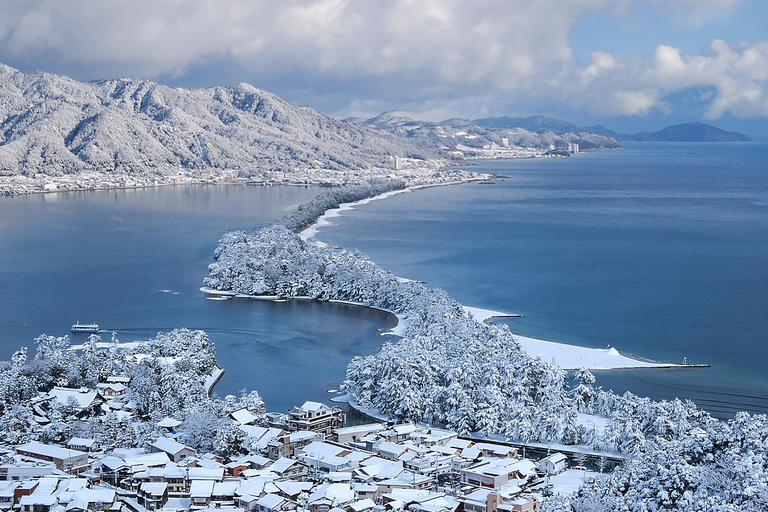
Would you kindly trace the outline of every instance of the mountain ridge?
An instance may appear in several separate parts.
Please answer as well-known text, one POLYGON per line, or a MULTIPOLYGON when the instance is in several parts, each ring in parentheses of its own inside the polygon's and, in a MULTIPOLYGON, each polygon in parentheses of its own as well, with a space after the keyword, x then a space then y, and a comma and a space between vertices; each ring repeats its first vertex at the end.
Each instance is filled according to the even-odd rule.
POLYGON ((496 127, 518 127, 533 131, 546 130, 557 132, 579 133, 581 132, 592 133, 627 141, 684 142, 705 142, 748 141, 752 140, 749 136, 738 132, 726 131, 709 124, 701 122, 684 123, 668 126, 656 132, 639 132, 631 134, 620 133, 601 125, 582 127, 561 119, 543 116, 519 117, 504 116, 500 117, 483 118, 472 121, 479 126, 496 127))
POLYGON ((166 169, 231 170, 257 175, 261 172, 290 172, 296 168, 356 171, 387 163, 391 156, 431 157, 432 152, 387 134, 320 114, 309 107, 297 106, 273 94, 243 83, 228 87, 218 86, 201 89, 174 88, 148 81, 123 78, 82 82, 67 77, 41 72, 24 73, 6 65, 0 65, 0 176, 35 175, 61 176, 90 171, 135 174, 154 174, 166 169))

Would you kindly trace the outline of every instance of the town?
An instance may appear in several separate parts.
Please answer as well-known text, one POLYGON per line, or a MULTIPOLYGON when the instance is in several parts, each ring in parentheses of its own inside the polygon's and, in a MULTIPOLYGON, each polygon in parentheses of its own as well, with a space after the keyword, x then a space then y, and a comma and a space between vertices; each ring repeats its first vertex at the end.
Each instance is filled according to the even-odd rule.
MULTIPOLYGON (((344 427, 345 413, 341 408, 309 401, 285 414, 239 409, 228 415, 248 453, 224 457, 220 454, 201 453, 177 440, 182 422, 169 416, 155 423, 156 438, 139 449, 104 451, 99 440, 74 437, 54 443, 30 442, 7 448, 0 464, 0 509, 30 512, 105 510, 113 511, 237 509, 261 512, 307 511, 312 512, 371 512, 407 510, 414 512, 525 512, 537 510, 541 501, 554 494, 574 492, 585 480, 600 477, 582 465, 568 469, 566 455, 555 452, 535 462, 510 445, 460 436, 454 431, 410 423, 379 422, 344 427)), ((62 401, 83 417, 124 402, 129 383, 126 377, 110 377, 95 390, 55 388, 35 401, 36 421, 44 424, 51 409, 46 403, 62 401)))

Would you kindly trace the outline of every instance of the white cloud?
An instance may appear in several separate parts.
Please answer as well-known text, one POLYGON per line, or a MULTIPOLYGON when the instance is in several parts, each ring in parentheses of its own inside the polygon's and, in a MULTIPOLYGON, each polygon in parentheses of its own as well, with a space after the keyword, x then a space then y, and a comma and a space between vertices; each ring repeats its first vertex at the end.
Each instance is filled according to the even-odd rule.
MULTIPOLYGON (((231 62, 228 76, 273 89, 279 94, 304 90, 300 98, 330 98, 348 114, 377 106, 420 106, 420 111, 465 113, 471 107, 476 111, 504 105, 574 105, 597 113, 634 115, 665 107, 663 99, 666 94, 688 87, 711 86, 717 90, 709 105, 708 114, 766 115, 766 52, 763 44, 733 47, 717 41, 703 56, 686 56, 673 47, 659 46, 651 62, 604 52, 595 54, 589 64, 580 69, 574 60, 568 33, 582 16, 607 10, 629 10, 642 0, 407 0, 227 0, 132 0, 126 3, 115 0, 4 0, 0 23, 0 61, 93 79, 113 76, 176 77, 182 84, 187 73, 210 62, 231 62)), ((662 12, 682 13, 700 19, 726 11, 740 0, 650 0, 662 12)))
POLYGON ((727 112, 737 117, 757 117, 768 116, 768 41, 749 44, 730 45, 717 39, 700 55, 692 56, 683 54, 680 49, 662 45, 657 47, 653 59, 646 61, 632 60, 620 61, 616 56, 602 53, 593 55, 592 63, 581 70, 576 70, 583 87, 569 89, 571 101, 583 101, 583 108, 599 115, 633 115, 646 113, 653 109, 669 109, 663 98, 669 94, 693 88, 712 89, 711 97, 707 98, 706 117, 716 119, 727 112))

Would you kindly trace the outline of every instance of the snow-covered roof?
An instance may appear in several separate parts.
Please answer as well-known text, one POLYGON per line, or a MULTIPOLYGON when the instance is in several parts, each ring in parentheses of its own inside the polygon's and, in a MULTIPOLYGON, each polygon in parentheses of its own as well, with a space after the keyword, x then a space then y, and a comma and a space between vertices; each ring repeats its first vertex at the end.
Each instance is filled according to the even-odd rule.
POLYGON ((308 499, 307 503, 311 504, 316 501, 326 498, 337 504, 342 504, 351 502, 354 498, 354 492, 348 483, 327 483, 317 487, 308 499))
POLYGON ((141 466, 151 467, 156 466, 164 466, 170 462, 170 459, 167 453, 163 452, 159 452, 155 453, 150 453, 123 459, 128 466, 134 467, 141 466))
POLYGON ((209 498, 212 496, 214 487, 214 482, 209 480, 196 480, 191 482, 190 486, 190 490, 189 494, 191 498, 209 498))
POLYGON ((30 442, 17 447, 17 451, 22 451, 47 456, 58 459, 66 459, 82 455, 86 455, 85 453, 77 450, 51 445, 47 445, 39 442, 30 442))
POLYGON ((174 428, 182 424, 182 422, 173 418, 169 417, 167 417, 157 423, 157 426, 163 428, 174 428))
POLYGON ((405 435, 413 432, 418 428, 414 424, 410 423, 406 423, 393 426, 392 429, 395 432, 400 435, 405 435))
POLYGON ((350 503, 348 506, 353 509, 354 512, 360 512, 365 510, 374 508, 376 504, 369 498, 366 499, 350 503))
POLYGON ((299 431, 288 434, 290 443, 294 443, 303 441, 322 437, 319 433, 312 431, 299 431))
POLYGON ((236 480, 229 480, 222 482, 215 482, 213 489, 213 494, 216 496, 229 496, 234 495, 237 489, 239 482, 236 480))
POLYGON ((44 398, 56 400, 62 404, 66 404, 70 398, 75 400, 79 409, 83 409, 91 405, 96 398, 97 394, 96 390, 89 390, 85 388, 76 389, 74 388, 55 387, 46 394, 44 398))
POLYGON ((373 423, 371 424, 367 424, 357 425, 335 429, 334 428, 334 432, 338 435, 350 435, 360 433, 368 433, 380 430, 384 430, 386 427, 386 425, 382 423, 373 423))
POLYGON ((329 407, 321 403, 312 401, 306 401, 300 408, 305 412, 316 412, 323 409, 329 409, 329 407))
POLYGON ((309 444, 295 451, 298 453, 310 455, 316 458, 321 458, 337 456, 343 453, 351 453, 350 450, 323 442, 319 441, 314 441, 309 444))
POLYGON ((194 450, 182 444, 171 438, 161 437, 149 445, 155 448, 164 452, 175 455, 185 450, 194 450))
POLYGON ((310 482, 286 481, 276 482, 274 484, 280 491, 289 496, 295 496, 303 492, 308 492, 314 485, 310 482))
POLYGON ((555 464, 566 461, 567 457, 563 454, 559 452, 556 452, 542 459, 542 461, 547 460, 555 464))
POLYGON ((83 446, 92 447, 98 443, 97 440, 84 438, 74 437, 67 442, 67 446, 83 446))
POLYGON ((146 482, 141 484, 141 491, 154 496, 158 495, 162 495, 166 492, 168 484, 160 482, 146 482))
POLYGON ((37 492, 31 494, 20 498, 19 503, 22 507, 46 506, 51 507, 56 504, 57 500, 57 496, 53 494, 49 494, 37 492))
POLYGON ((260 498, 257 503, 259 507, 263 507, 269 509, 274 509, 278 507, 285 499, 279 495, 271 494, 266 494, 260 498))
POLYGON ((121 391, 125 391, 127 388, 127 386, 123 384, 119 383, 100 383, 96 385, 97 390, 98 389, 111 389, 118 392, 121 391))
POLYGON ((282 457, 275 462, 268 468, 272 471, 278 474, 282 474, 283 473, 295 464, 299 462, 292 459, 282 457))
POLYGON ((392 454, 396 457, 405 452, 408 449, 402 445, 390 442, 384 441, 376 445, 379 452, 384 452, 392 454))
POLYGON ((258 420, 258 416, 253 414, 245 408, 243 408, 232 412, 230 415, 233 419, 242 425, 246 425, 254 422, 258 420))
POLYGON ((462 450, 468 447, 474 441, 456 438, 451 438, 445 446, 451 448, 460 449, 462 450))
POLYGON ((223 479, 224 475, 224 468, 211 468, 193 467, 189 467, 189 480, 214 480, 219 481, 223 479))

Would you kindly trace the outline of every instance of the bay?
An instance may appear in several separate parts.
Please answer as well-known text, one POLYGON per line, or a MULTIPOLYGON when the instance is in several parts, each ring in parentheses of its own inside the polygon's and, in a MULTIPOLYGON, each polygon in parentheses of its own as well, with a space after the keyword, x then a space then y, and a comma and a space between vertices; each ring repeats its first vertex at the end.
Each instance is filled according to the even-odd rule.
POLYGON ((768 413, 768 342, 768 145, 761 143, 725 144, 629 143, 620 151, 584 153, 570 158, 484 162, 473 168, 505 176, 497 185, 472 184, 423 190, 370 203, 333 220, 334 225, 320 230, 319 239, 348 248, 357 248, 394 273, 446 289, 452 297, 467 305, 523 314, 523 318, 504 321, 517 333, 597 348, 613 345, 622 352, 661 361, 712 364, 710 369, 597 371, 598 384, 618 392, 629 391, 656 399, 689 398, 717 416, 728 417, 740 410, 768 413))
POLYGON ((0 311, 0 358, 7 359, 22 346, 28 346, 31 358, 35 349, 32 339, 41 334, 70 335, 74 343, 82 343, 88 335, 68 333, 72 322, 99 323, 106 342, 115 330, 121 342, 149 338, 158 332, 180 327, 205 330, 216 345, 218 363, 227 372, 214 390, 219 394, 235 394, 243 388, 259 390, 270 410, 284 411, 309 399, 327 401, 327 390, 339 386, 351 357, 376 351, 383 341, 378 332, 396 322, 390 314, 359 307, 295 301, 284 303, 247 300, 210 301, 199 289, 221 235, 230 228, 253 228, 271 222, 322 191, 318 188, 288 187, 258 187, 215 185, 60 193, 0 199, 0 288, 3 296, 0 311))

